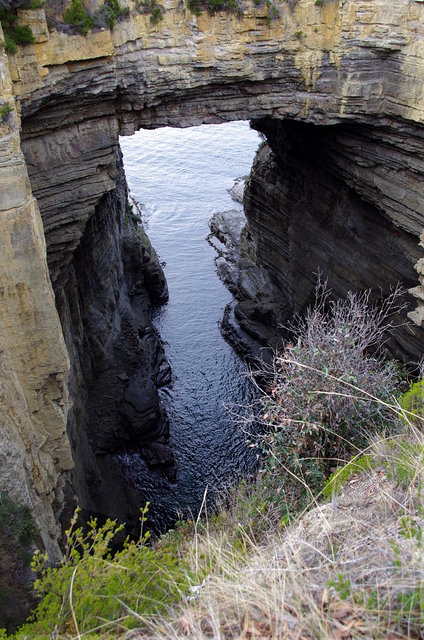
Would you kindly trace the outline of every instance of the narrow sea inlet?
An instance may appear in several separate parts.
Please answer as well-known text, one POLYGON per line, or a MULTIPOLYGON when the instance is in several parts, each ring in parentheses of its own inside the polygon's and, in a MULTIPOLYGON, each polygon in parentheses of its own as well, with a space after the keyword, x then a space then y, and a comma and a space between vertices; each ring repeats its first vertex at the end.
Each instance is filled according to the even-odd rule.
POLYGON ((150 471, 137 453, 121 456, 129 481, 151 505, 151 518, 160 529, 171 525, 179 514, 187 515, 198 512, 206 487, 210 496, 231 478, 246 475, 253 470, 256 460, 246 443, 247 435, 230 413, 244 413, 253 396, 243 364, 221 335, 219 325, 225 305, 231 300, 231 295, 219 279, 214 262, 215 252, 206 240, 209 230, 208 223, 214 212, 242 207, 233 201, 227 191, 238 177, 248 175, 260 140, 247 122, 234 122, 222 125, 205 125, 188 129, 162 129, 138 132, 133 137, 121 139, 125 169, 131 195, 141 208, 144 227, 163 264, 169 288, 169 302, 156 311, 155 324, 165 344, 166 355, 172 368, 173 384, 161 390, 161 398, 170 420, 170 438, 177 464, 177 480, 173 484, 157 473, 150 471))

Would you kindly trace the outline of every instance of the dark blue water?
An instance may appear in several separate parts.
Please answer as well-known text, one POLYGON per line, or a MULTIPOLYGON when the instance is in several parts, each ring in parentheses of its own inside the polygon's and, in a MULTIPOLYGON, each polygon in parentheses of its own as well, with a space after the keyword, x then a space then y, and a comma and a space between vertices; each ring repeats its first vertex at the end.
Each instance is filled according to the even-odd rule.
POLYGON ((126 456, 126 464, 132 468, 132 480, 151 503, 151 511, 157 514, 162 527, 170 524, 177 513, 197 512, 207 486, 209 496, 231 477, 249 474, 257 461, 246 443, 247 437, 240 425, 238 416, 245 413, 252 398, 252 390, 246 376, 245 367, 221 335, 219 325, 225 305, 231 300, 231 295, 218 278, 214 263, 215 252, 206 240, 209 231, 208 222, 214 212, 242 206, 232 201, 227 191, 237 177, 248 174, 259 142, 258 134, 250 129, 247 122, 236 122, 223 125, 207 125, 185 129, 163 129, 139 132, 121 140, 126 174, 132 197, 142 205, 144 228, 163 263, 169 289, 169 302, 156 313, 154 322, 165 344, 165 350, 173 371, 174 380, 173 387, 160 392, 170 420, 170 439, 177 462, 177 482, 172 484, 158 474, 150 473, 139 456, 126 456))

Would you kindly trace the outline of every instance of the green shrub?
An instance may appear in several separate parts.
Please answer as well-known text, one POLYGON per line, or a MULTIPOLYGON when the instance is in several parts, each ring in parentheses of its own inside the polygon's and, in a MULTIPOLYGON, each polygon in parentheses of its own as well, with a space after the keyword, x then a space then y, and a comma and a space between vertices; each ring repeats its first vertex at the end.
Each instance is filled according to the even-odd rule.
POLYGON ((150 18, 150 22, 154 25, 160 22, 163 18, 163 14, 159 6, 156 6, 153 10, 150 18))
POLYGON ((240 13, 240 6, 237 0, 188 0, 188 7, 191 12, 195 15, 200 15, 203 10, 207 10, 211 15, 213 15, 221 11, 234 12, 240 13))
POLYGON ((146 14, 150 14, 150 21, 152 25, 158 24, 163 18, 163 7, 159 4, 158 4, 156 0, 139 0, 137 4, 137 8, 146 14))
POLYGON ((381 343, 390 326, 387 322, 396 307, 396 291, 379 306, 370 304, 370 292, 359 294, 349 294, 346 300, 331 301, 324 285, 318 284, 316 305, 292 327, 293 343, 286 345, 282 353, 276 355, 267 382, 269 386, 261 401, 267 451, 267 470, 273 495, 278 485, 278 499, 290 508, 307 495, 319 491, 332 468, 367 446, 371 434, 391 432, 399 427, 399 418, 389 405, 397 390, 398 371, 393 363, 385 361, 381 343), (298 493, 293 489, 294 479, 298 482, 298 493))
POLYGON ((0 20, 3 30, 5 40, 4 45, 6 53, 11 54, 15 54, 17 44, 30 44, 34 42, 34 38, 31 29, 28 25, 19 25, 15 22, 17 18, 15 13, 5 9, 0 9, 0 20))
POLYGON ((323 6, 323 0, 315 0, 314 4, 319 7, 323 6))
POLYGON ((30 509, 27 505, 20 503, 10 497, 6 490, 0 491, 0 532, 5 536, 16 538, 19 544, 23 547, 28 547, 35 539, 38 533, 36 525, 30 509))
POLYGON ((0 122, 2 122, 6 120, 8 115, 10 114, 12 110, 12 106, 7 102, 0 107, 0 122))
MULTIPOLYGON (((188 591, 190 583, 188 567, 179 556, 175 545, 164 543, 156 548, 148 545, 149 533, 142 534, 138 541, 126 540, 121 550, 112 555, 110 547, 113 539, 124 527, 109 519, 100 527, 96 519, 89 520, 86 531, 77 526, 77 512, 67 534, 66 554, 62 563, 59 567, 48 567, 46 555, 35 554, 32 567, 39 577, 34 584, 41 601, 32 615, 32 620, 19 631, 18 637, 50 637, 50 633, 93 634, 100 628, 104 632, 118 628, 121 632, 140 625, 139 615, 152 615, 162 611, 188 591)), ((142 525, 146 519, 147 507, 142 512, 142 525)))
POLYGON ((121 7, 118 0, 107 0, 99 10, 96 17, 96 23, 102 25, 103 21, 111 31, 114 27, 117 19, 120 19, 129 15, 129 7, 121 7))
POLYGON ((402 410, 405 411, 405 420, 408 422, 415 421, 422 425, 424 416, 424 380, 417 381, 419 382, 412 383, 408 391, 402 395, 399 400, 399 404, 402 410), (410 414, 415 414, 416 418, 414 421, 414 416, 410 414))
POLYGON ((83 35, 87 35, 89 31, 94 25, 94 21, 88 14, 83 5, 81 0, 72 0, 71 5, 64 13, 64 22, 74 27, 77 31, 83 35))
POLYGON ((29 25, 15 25, 13 32, 13 37, 14 41, 18 44, 26 44, 34 42, 34 38, 31 29, 29 25))

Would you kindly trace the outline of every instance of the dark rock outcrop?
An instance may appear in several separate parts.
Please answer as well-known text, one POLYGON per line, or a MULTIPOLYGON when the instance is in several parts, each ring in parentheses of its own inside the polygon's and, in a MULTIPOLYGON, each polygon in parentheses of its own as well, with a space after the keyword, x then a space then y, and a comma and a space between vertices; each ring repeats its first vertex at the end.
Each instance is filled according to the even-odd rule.
POLYGON ((71 263, 63 268, 55 284, 56 301, 71 361, 70 392, 75 401, 69 431, 75 462, 75 488, 81 505, 86 513, 117 517, 128 524, 130 530, 137 527, 140 499, 117 474, 113 454, 139 451, 149 465, 160 468, 170 478, 175 477, 173 453, 168 445, 168 421, 159 401, 157 390, 161 383, 169 381, 169 370, 159 336, 151 324, 151 305, 167 300, 167 286, 156 255, 128 204, 128 195, 119 152, 116 163, 115 189, 101 199, 87 225, 71 263))
MULTIPOLYGON (((248 224, 244 235, 250 239, 242 248, 239 266, 242 273, 244 261, 254 256, 255 264, 266 271, 274 288, 267 305, 238 286, 238 296, 245 301, 236 306, 235 314, 243 330, 256 337, 261 333, 248 319, 254 319, 264 327, 263 338, 272 326, 276 330, 312 302, 318 273, 328 280, 328 285, 335 297, 344 297, 349 290, 374 289, 376 297, 386 293, 398 282, 408 289, 417 280, 413 265, 421 254, 416 242, 419 225, 418 217, 424 205, 421 195, 424 176, 424 161, 420 149, 424 128, 393 124, 392 128, 351 124, 322 127, 289 121, 281 122, 269 119, 255 121, 254 126, 267 136, 268 143, 258 152, 245 193, 244 203, 248 224), (405 167, 413 167, 405 189, 405 167)), ((403 316, 398 319, 391 343, 391 353, 406 360, 419 358, 422 352, 423 330, 409 322, 403 316)))

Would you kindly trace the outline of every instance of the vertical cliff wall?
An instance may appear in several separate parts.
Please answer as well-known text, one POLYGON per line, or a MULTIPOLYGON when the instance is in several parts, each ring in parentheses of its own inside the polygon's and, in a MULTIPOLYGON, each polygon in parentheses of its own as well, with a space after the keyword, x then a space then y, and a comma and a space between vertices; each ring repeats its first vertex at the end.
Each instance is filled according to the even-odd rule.
MULTIPOLYGON (((242 258, 249 264, 249 254, 255 256, 254 261, 268 273, 276 290, 262 291, 253 299, 240 290, 241 301, 234 311, 244 329, 261 334, 260 324, 256 326, 254 320, 266 316, 265 309, 272 308, 272 324, 276 327, 287 322, 312 302, 318 272, 326 280, 335 297, 344 297, 349 290, 374 289, 376 297, 387 294, 397 282, 408 288, 415 287, 417 275, 414 266, 420 259, 421 250, 417 243, 424 211, 423 185, 424 173, 423 139, 424 127, 412 127, 392 121, 391 127, 348 124, 325 127, 289 121, 281 122, 270 119, 254 121, 254 126, 266 136, 268 143, 258 153, 245 193, 245 211, 249 222, 248 238, 242 258)), ((423 348, 424 334, 421 328, 403 316, 397 319, 398 326, 393 333, 392 352, 403 360, 419 361, 423 348)), ((415 305, 411 297, 405 297, 409 312, 413 314, 415 305)))
MULTIPOLYGON (((20 147, 19 120, 14 108, 0 125, 0 233, 2 250, 0 254, 1 281, 0 292, 0 390, 1 438, 0 442, 1 488, 8 491, 12 497, 29 504, 36 518, 46 548, 54 560, 60 555, 57 543, 60 536, 59 518, 63 504, 63 491, 67 475, 73 464, 66 429, 66 423, 69 406, 68 387, 69 361, 56 308, 46 260, 46 248, 42 223, 37 203, 32 193, 24 157, 20 147)), ((7 55, 0 51, 0 82, 2 98, 14 106, 7 55)))

